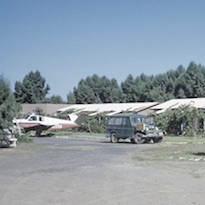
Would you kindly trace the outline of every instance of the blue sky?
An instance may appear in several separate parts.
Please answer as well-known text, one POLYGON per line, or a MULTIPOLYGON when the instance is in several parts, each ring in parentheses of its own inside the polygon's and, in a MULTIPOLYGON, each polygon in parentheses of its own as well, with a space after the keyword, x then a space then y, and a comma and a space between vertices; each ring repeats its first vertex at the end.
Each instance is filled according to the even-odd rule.
POLYGON ((124 80, 130 74, 136 76, 142 73, 149 74, 158 74, 177 67, 179 65, 187 66, 191 60, 205 65, 205 0, 85 0, 0 0, 0 73, 9 80, 12 88, 17 80, 21 82, 25 75, 32 71, 39 70, 51 88, 50 94, 60 95, 65 99, 67 94, 78 84, 79 80, 93 74, 104 75, 108 77, 117 79, 119 83, 124 80))

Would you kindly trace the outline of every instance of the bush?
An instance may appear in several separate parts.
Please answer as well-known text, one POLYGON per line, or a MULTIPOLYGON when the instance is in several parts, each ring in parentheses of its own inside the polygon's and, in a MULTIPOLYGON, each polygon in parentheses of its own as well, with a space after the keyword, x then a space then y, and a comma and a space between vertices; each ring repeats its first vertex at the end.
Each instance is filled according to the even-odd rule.
POLYGON ((90 116, 86 113, 82 113, 84 114, 80 114, 78 120, 77 118, 77 123, 81 126, 78 129, 78 131, 92 132, 97 133, 104 133, 105 131, 105 115, 101 114, 96 115, 94 116, 90 116))
POLYGON ((17 143, 29 143, 33 142, 33 140, 29 138, 27 134, 24 134, 16 136, 17 140, 17 143))
POLYGON ((165 112, 156 116, 156 121, 158 126, 164 130, 169 134, 179 135, 196 136, 196 134, 204 132, 204 123, 205 115, 203 111, 191 106, 180 106, 179 108, 175 109, 169 109, 165 112))
POLYGON ((13 125, 12 121, 14 117, 16 117, 17 114, 20 109, 19 103, 18 105, 16 102, 14 96, 12 93, 8 82, 0 74, 0 130, 7 129, 13 125))

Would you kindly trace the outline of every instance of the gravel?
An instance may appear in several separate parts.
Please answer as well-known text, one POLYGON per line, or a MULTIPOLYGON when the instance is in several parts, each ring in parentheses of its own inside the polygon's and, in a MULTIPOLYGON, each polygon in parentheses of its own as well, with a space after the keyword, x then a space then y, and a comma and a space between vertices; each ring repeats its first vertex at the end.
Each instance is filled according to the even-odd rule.
POLYGON ((35 143, 27 144, 22 144, 13 149, 0 149, 0 205, 52 205, 54 204, 59 205, 63 204, 68 205, 102 205, 132 204, 145 205, 149 204, 156 205, 179 205, 194 205, 204 204, 205 183, 204 168, 204 162, 149 161, 137 161, 131 157, 144 150, 152 148, 155 144, 136 145, 126 142, 114 144, 108 142, 108 139, 92 136, 87 138, 54 137, 46 138, 33 138, 35 143))

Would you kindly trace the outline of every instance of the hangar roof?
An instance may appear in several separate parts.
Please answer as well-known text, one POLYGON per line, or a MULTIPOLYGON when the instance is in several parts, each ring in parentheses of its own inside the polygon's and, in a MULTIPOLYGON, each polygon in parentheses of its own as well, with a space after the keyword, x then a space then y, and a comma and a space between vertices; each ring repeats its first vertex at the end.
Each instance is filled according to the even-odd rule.
POLYGON ((151 109, 156 111, 157 114, 159 114, 166 111, 168 109, 175 109, 181 106, 192 106, 196 108, 203 109, 205 109, 205 98, 187 98, 185 99, 173 99, 157 105, 152 107, 151 109))
POLYGON ((154 106, 158 104, 158 102, 138 102, 134 103, 114 103, 96 104, 75 104, 71 105, 71 104, 64 108, 59 109, 58 112, 72 111, 73 113, 90 112, 90 115, 96 115, 100 113, 107 113, 107 115, 111 115, 123 112, 138 112, 149 108, 154 106))

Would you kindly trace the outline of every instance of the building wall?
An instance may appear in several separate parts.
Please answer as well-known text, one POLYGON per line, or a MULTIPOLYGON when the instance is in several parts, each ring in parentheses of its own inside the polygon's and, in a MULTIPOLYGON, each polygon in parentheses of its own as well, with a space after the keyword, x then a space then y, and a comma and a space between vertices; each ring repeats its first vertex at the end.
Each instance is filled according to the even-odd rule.
POLYGON ((57 112, 57 110, 68 106, 67 104, 21 104, 22 109, 20 113, 22 115, 23 115, 34 112, 36 109, 40 108, 46 116, 47 115, 55 115, 57 112))

